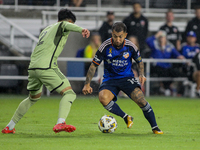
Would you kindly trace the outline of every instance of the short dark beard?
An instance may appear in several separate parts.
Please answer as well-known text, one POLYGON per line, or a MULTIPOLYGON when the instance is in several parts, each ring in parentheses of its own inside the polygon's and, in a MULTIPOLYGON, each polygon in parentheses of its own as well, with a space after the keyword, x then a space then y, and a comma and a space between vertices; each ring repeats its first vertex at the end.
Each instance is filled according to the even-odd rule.
POLYGON ((122 47, 123 41, 122 44, 121 44, 118 46, 113 43, 114 47, 117 47, 115 48, 120 49, 122 47))

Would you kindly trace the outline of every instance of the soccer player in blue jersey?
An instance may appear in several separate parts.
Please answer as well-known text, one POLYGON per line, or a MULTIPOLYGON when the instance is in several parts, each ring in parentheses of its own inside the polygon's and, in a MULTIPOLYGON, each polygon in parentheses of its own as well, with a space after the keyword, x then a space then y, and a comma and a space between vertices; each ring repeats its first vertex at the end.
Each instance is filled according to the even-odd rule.
POLYGON ((133 117, 127 114, 123 111, 121 109, 116 102, 117 100, 117 96, 120 90, 121 90, 129 96, 142 110, 146 119, 147 119, 151 126, 153 133, 158 134, 164 134, 158 127, 153 110, 149 103, 145 99, 141 89, 140 82, 142 86, 146 79, 144 75, 144 66, 139 52, 137 48, 133 43, 126 39, 127 33, 127 29, 125 24, 121 22, 116 22, 112 27, 112 37, 103 42, 96 53, 96 54, 87 73, 86 80, 85 84, 82 90, 84 94, 92 94, 93 90, 90 85, 90 83, 95 73, 96 69, 103 60, 104 62, 104 77, 103 82, 99 90, 99 99, 105 109, 114 114, 123 118, 126 124, 127 124, 127 128, 131 128, 133 124, 133 117), (134 77, 133 72, 131 68, 132 62, 132 58, 137 62, 139 69, 139 76, 140 84, 134 77))

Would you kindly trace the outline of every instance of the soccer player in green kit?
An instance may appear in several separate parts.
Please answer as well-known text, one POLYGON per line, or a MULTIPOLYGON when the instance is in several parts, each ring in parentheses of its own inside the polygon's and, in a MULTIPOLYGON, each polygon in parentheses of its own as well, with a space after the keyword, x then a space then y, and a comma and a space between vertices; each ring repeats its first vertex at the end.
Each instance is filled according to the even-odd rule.
POLYGON ((53 131, 56 133, 61 131, 72 132, 76 130, 74 126, 65 124, 65 120, 68 115, 71 106, 73 102, 76 98, 76 95, 72 89, 70 84, 68 80, 60 71, 57 64, 57 59, 64 47, 68 38, 70 31, 77 32, 81 33, 83 37, 89 38, 90 34, 90 31, 82 28, 74 24, 76 20, 76 16, 68 9, 61 9, 58 13, 58 22, 47 27, 42 31, 39 37, 39 41, 32 54, 30 64, 28 70, 29 75, 28 78, 28 83, 27 88, 29 92, 29 96, 20 103, 17 109, 8 125, 2 130, 2 133, 15 133, 15 126, 17 122, 21 119, 31 106, 39 100, 41 96, 42 90, 44 84, 50 92, 56 91, 63 96, 60 102, 59 108, 59 112, 57 124, 53 127, 53 131))

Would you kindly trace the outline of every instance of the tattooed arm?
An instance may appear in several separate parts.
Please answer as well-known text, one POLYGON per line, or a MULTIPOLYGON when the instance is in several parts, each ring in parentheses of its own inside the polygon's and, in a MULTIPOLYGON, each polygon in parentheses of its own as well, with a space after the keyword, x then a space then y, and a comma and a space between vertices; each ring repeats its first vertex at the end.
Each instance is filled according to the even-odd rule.
POLYGON ((144 75, 144 66, 143 62, 139 62, 138 64, 139 74, 139 80, 142 86, 143 86, 145 81, 146 81, 146 79, 144 75))
POLYGON ((95 73, 97 67, 92 63, 91 64, 89 68, 86 76, 86 80, 85 84, 90 84, 91 81, 95 73))
POLYGON ((97 67, 92 63, 89 68, 87 73, 86 78, 85 84, 82 91, 84 95, 89 94, 90 94, 94 91, 93 90, 90 86, 90 83, 95 73, 97 67))
POLYGON ((143 62, 139 62, 138 65, 139 75, 144 76, 144 66, 143 62))

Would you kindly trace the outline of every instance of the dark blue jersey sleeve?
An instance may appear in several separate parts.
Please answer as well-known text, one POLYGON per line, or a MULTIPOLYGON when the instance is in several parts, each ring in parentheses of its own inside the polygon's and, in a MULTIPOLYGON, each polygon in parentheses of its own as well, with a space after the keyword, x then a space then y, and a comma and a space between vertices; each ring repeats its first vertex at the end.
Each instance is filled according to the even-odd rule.
POLYGON ((142 58, 141 58, 139 50, 136 51, 134 48, 133 52, 132 57, 135 61, 137 63, 142 62, 142 58))
POLYGON ((132 57, 135 61, 137 63, 142 62, 142 59, 139 51, 137 47, 136 46, 132 47, 134 46, 131 46, 132 52, 132 57))
POLYGON ((95 55, 95 56, 92 62, 97 66, 99 66, 101 62, 105 59, 106 55, 106 51, 107 45, 108 47, 111 43, 111 38, 108 39, 102 43, 95 55))
POLYGON ((104 52, 99 50, 98 50, 95 55, 95 57, 94 57, 92 62, 96 65, 94 66, 99 66, 104 59, 104 52))
POLYGON ((92 62, 97 66, 99 66, 101 62, 105 59, 106 54, 106 50, 107 46, 111 43, 111 39, 107 39, 107 40, 103 42, 96 53, 94 58, 92 62))

